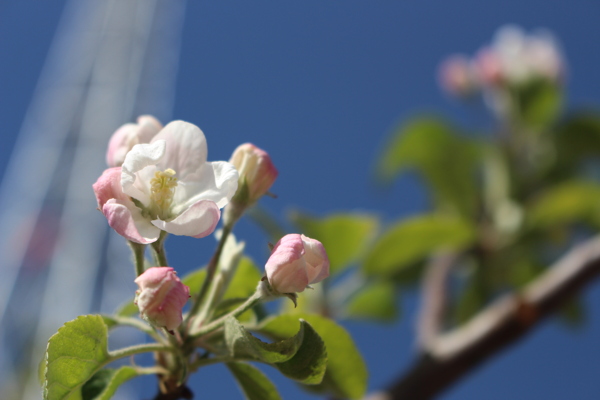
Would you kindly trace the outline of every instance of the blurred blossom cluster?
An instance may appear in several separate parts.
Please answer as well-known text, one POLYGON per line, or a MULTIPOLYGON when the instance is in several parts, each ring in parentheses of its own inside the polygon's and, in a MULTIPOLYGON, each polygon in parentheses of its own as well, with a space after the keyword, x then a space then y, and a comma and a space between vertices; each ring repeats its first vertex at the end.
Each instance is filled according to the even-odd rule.
POLYGON ((484 46, 472 57, 456 54, 443 61, 439 69, 439 80, 442 87, 451 95, 461 98, 470 98, 481 94, 492 110, 501 117, 505 117, 510 111, 511 96, 533 85, 543 84, 561 88, 566 74, 566 64, 558 43, 549 31, 541 30, 527 33, 517 26, 507 25, 498 30, 491 44, 484 46))

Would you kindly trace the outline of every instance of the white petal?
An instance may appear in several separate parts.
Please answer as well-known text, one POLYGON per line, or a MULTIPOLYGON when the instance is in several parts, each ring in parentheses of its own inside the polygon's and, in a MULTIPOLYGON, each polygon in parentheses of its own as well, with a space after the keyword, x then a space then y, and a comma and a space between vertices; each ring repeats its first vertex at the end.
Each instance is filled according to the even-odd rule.
POLYGON ((193 204, 201 200, 209 200, 217 204, 218 208, 223 208, 235 194, 238 184, 238 172, 232 164, 222 161, 207 162, 194 175, 189 175, 186 181, 179 180, 175 193, 173 210, 176 214, 193 204))
POLYGON ((127 155, 122 166, 121 185, 124 193, 137 199, 147 206, 150 202, 149 193, 149 181, 148 177, 152 175, 155 169, 155 165, 162 159, 165 153, 166 142, 162 140, 154 141, 150 144, 141 144, 135 145, 127 155), (140 180, 137 175, 142 175, 140 180))
POLYGON ((188 175, 196 172, 207 160, 207 146, 205 137, 202 131, 196 126, 190 123, 182 121, 173 121, 166 126, 156 135, 152 141, 162 140, 166 140, 166 154, 159 164, 159 168, 163 170, 170 168, 176 171, 179 180, 186 180, 188 175))
POLYGON ((160 229, 176 235, 180 235, 191 236, 197 238, 202 238, 212 233, 216 227, 220 217, 220 211, 216 204, 211 201, 203 200, 194 204, 173 220, 168 222, 160 220, 153 220, 152 223, 160 229))

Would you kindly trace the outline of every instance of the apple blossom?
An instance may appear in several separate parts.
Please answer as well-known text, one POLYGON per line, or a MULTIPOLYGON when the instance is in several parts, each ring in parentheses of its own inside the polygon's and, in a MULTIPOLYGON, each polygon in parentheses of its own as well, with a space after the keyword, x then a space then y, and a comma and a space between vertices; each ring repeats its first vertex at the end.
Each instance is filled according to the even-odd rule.
POLYGON ((183 285, 172 267, 151 267, 133 281, 138 285, 134 302, 138 307, 142 317, 151 324, 158 327, 164 327, 171 332, 177 328, 182 322, 182 309, 189 297, 189 287, 183 285))
POLYGON ((329 276, 329 260, 323 245, 318 240, 312 239, 300 234, 288 234, 279 240, 273 249, 272 253, 265 266, 265 270, 268 281, 274 291, 281 293, 291 293, 302 292, 310 284, 319 282, 329 276))
POLYGON ((498 30, 492 44, 479 52, 474 61, 482 82, 489 84, 497 84, 501 82, 512 84, 521 84, 535 78, 543 78, 558 84, 564 75, 565 63, 558 45, 552 35, 545 31, 538 31, 527 35, 519 27, 508 25, 498 30))
POLYGON ((155 242, 160 235, 161 230, 177 235, 184 235, 199 238, 206 236, 213 232, 220 218, 220 209, 226 205, 236 192, 238 179, 238 173, 232 165, 224 161, 206 162, 207 148, 205 137, 201 130, 193 124, 181 121, 175 121, 170 123, 151 139, 150 143, 135 145, 127 154, 121 168, 120 187, 114 182, 115 172, 105 173, 94 186, 99 206, 113 228, 121 235, 136 242, 145 244, 155 242))
POLYGON ((451 94, 457 96, 466 96, 472 94, 478 87, 478 83, 477 81, 469 60, 465 57, 461 55, 453 55, 444 61, 441 65, 439 71, 439 79, 440 83, 445 90, 451 94))
POLYGON ((114 132, 110 139, 106 156, 106 162, 109 167, 116 167, 121 166, 125 159, 126 154, 132 149, 134 145, 142 143, 149 143, 154 136, 163 128, 162 124, 154 117, 150 115, 143 115, 137 118, 137 124, 129 123, 123 125, 114 132))

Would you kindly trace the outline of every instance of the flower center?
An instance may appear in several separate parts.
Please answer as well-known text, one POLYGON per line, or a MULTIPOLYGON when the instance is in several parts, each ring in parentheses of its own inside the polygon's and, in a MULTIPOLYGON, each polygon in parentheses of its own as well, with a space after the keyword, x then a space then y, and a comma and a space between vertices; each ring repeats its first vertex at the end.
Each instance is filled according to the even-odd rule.
POLYGON ((178 179, 174 176, 176 172, 170 168, 164 171, 156 171, 153 179, 151 179, 150 184, 151 193, 150 198, 159 211, 158 216, 164 219, 170 208, 173 198, 178 179))

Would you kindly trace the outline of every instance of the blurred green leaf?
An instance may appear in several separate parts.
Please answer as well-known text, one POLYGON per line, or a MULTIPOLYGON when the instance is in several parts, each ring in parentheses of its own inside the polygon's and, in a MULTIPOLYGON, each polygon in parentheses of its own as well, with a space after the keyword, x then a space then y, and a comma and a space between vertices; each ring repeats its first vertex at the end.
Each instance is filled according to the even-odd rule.
POLYGON ((190 293, 199 293, 202 285, 206 277, 206 267, 204 266, 189 273, 182 278, 181 279, 182 283, 190 288, 190 293))
POLYGON ((377 281, 369 283, 364 287, 352 298, 347 306, 346 313, 349 318, 367 320, 379 322, 391 322, 395 320, 399 313, 397 304, 399 300, 393 283, 388 281, 377 281))
POLYGON ((456 323, 459 325, 463 324, 476 314, 486 304, 487 298, 487 293, 481 282, 481 275, 482 271, 476 271, 469 276, 465 286, 459 294, 456 303, 454 312, 456 323))
POLYGON ((65 399, 76 400, 82 398, 81 388, 99 369, 110 361, 107 345, 107 328, 100 315, 85 315, 66 323, 49 339, 46 354, 43 395, 44 400, 61 400, 65 399))
POLYGON ((570 181, 553 187, 542 193, 528 209, 528 220, 531 227, 539 229, 544 229, 561 225, 567 225, 578 222, 587 222, 596 226, 600 226, 600 185, 594 182, 574 181, 570 181))
POLYGON ((236 271, 222 299, 243 298, 251 296, 255 292, 256 288, 262 277, 262 274, 254 263, 250 258, 243 256, 239 263, 236 271))
POLYGON ((306 235, 322 242, 327 252, 330 262, 330 273, 334 274, 341 271, 359 258, 376 233, 378 226, 378 218, 372 214, 358 213, 342 213, 330 215, 325 218, 317 218, 298 212, 294 212, 289 216, 293 223, 306 235))
POLYGON ((110 400, 120 385, 133 378, 139 375, 135 368, 127 366, 122 367, 117 369, 102 369, 92 376, 93 377, 84 384, 81 390, 83 400, 110 400))
POLYGON ((538 128, 544 128, 552 124, 558 118, 563 102, 563 91, 562 87, 547 80, 538 79, 540 80, 533 80, 524 85, 519 86, 515 90, 520 116, 523 122, 531 127, 538 128))
POLYGON ((586 310, 583 303, 580 298, 574 298, 569 301, 559 310, 558 315, 560 321, 564 323, 567 327, 575 329, 581 328, 585 325, 586 321, 586 310))
MULTIPOLYGON (((129 299, 119 307, 115 313, 118 316, 128 317, 133 316, 139 313, 139 310, 136 304, 134 304, 134 299, 129 299)), ((109 328, 113 327, 109 324, 109 328)))
POLYGON ((419 216, 404 220, 392 225, 376 242, 367 255, 363 265, 364 272, 369 275, 388 276, 393 276, 414 263, 431 255, 438 250, 456 250, 464 248, 472 244, 476 238, 475 229, 471 224, 459 218, 433 214, 419 216))
POLYGON ((389 182, 400 173, 410 168, 416 168, 431 186, 434 197, 440 206, 450 205, 465 215, 472 215, 476 208, 477 194, 475 174, 480 154, 479 146, 474 141, 460 135, 450 123, 440 118, 434 117, 415 118, 399 127, 386 147, 376 167, 378 177, 385 182, 389 182))
POLYGON ((225 321, 224 332, 225 342, 231 356, 239 358, 250 358, 270 364, 287 361, 295 355, 303 341, 306 322, 301 322, 299 331, 292 337, 272 343, 266 343, 255 337, 242 326, 235 317, 231 316, 225 321))
POLYGON ((232 362, 226 364, 230 371, 231 371, 244 395, 245 399, 250 400, 280 400, 281 398, 275 386, 264 374, 250 364, 238 362, 232 362))
POLYGON ((340 398, 360 399, 366 391, 368 374, 365 364, 352 339, 345 329, 338 325, 333 321, 319 315, 311 314, 302 314, 298 315, 280 315, 267 320, 257 329, 262 333, 270 337, 282 339, 292 336, 298 329, 300 323, 298 318, 306 319, 324 341, 327 351, 328 358, 326 371, 322 383, 316 386, 311 386, 310 390, 321 392, 328 392, 340 398))

